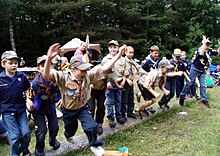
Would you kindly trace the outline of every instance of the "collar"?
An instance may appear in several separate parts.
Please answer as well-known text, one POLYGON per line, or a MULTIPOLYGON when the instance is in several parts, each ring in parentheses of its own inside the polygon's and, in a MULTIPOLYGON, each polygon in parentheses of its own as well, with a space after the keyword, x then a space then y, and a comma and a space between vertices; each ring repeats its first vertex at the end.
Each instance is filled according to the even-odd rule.
POLYGON ((125 56, 125 60, 130 63, 133 63, 133 60, 128 58, 129 57, 125 56))
MULTIPOLYGON (((7 76, 5 70, 4 70, 0 73, 0 77, 8 77, 8 74, 7 76)), ((17 70, 14 76, 17 76, 22 75, 22 72, 19 72, 17 70)))

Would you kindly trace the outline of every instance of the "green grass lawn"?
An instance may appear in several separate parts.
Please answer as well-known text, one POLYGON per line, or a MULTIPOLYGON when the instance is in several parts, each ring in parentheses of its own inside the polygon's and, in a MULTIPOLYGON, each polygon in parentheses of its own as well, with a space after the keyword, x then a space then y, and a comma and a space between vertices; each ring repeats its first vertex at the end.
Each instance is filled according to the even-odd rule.
MULTIPOLYGON (((170 111, 158 113, 158 114, 149 120, 141 124, 136 125, 129 129, 118 133, 105 139, 105 143, 103 147, 107 150, 116 150, 120 147, 125 146, 128 148, 130 153, 134 156, 162 156, 171 155, 175 156, 179 155, 188 156, 220 156, 220 110, 219 99, 220 87, 215 87, 217 88, 207 89, 210 104, 212 108, 208 109, 196 101, 190 102, 186 102, 186 105, 184 107, 178 106, 173 107, 170 111), (176 114, 182 111, 189 113, 187 116, 183 116, 176 114)), ((89 148, 77 152, 66 154, 72 156, 91 155, 89 148)))
MULTIPOLYGON (((184 107, 178 106, 173 107, 170 111, 166 112, 161 112, 156 115, 147 121, 143 123, 132 127, 127 130, 119 132, 112 136, 105 138, 104 143, 104 149, 109 150, 116 150, 120 147, 126 146, 129 150, 130 154, 131 152, 133 156, 139 156, 143 155, 156 156, 170 155, 177 156, 175 155, 212 156, 216 156, 220 155, 220 110, 219 99, 220 87, 215 87, 207 90, 210 106, 211 104, 211 110, 205 107, 196 101, 190 102, 186 102, 186 105, 184 107), (182 111, 189 113, 187 116, 183 116, 176 114, 182 111)), ((92 155, 88 147, 78 152, 74 152, 66 154, 69 156, 77 156, 92 155)), ((2 142, 4 141, 0 141, 0 155, 9 155, 9 147, 2 142)), ((58 139, 61 141, 65 139, 63 136, 63 127, 61 124, 58 139)), ((33 151, 35 143, 35 136, 32 132, 32 139, 31 143, 30 148, 33 151)), ((81 127, 77 133, 78 135, 82 134, 81 127)), ((46 139, 46 147, 49 147, 46 139)))

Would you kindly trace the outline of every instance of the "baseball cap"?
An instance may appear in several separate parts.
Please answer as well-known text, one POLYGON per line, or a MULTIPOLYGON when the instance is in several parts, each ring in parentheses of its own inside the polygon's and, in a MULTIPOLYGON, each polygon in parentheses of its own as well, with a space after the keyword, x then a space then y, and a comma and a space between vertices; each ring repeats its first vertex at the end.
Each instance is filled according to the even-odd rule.
POLYGON ((111 40, 108 44, 109 47, 110 45, 111 44, 115 44, 113 45, 119 46, 119 45, 118 41, 115 40, 111 40))
POLYGON ((160 61, 158 66, 164 68, 170 69, 174 67, 175 66, 171 65, 169 60, 165 59, 160 61))
POLYGON ((6 51, 2 54, 1 59, 2 60, 7 59, 11 59, 15 58, 20 60, 20 58, 18 57, 16 52, 14 51, 6 51))
POLYGON ((70 66, 77 68, 80 70, 85 70, 93 66, 93 65, 88 62, 86 58, 82 55, 75 55, 77 56, 72 56, 71 60, 70 61, 70 66))
POLYGON ((37 65, 38 65, 47 59, 47 55, 44 55, 37 58, 37 65))
POLYGON ((183 55, 181 53, 183 52, 179 49, 175 49, 173 53, 174 56, 178 56, 181 57, 183 55))

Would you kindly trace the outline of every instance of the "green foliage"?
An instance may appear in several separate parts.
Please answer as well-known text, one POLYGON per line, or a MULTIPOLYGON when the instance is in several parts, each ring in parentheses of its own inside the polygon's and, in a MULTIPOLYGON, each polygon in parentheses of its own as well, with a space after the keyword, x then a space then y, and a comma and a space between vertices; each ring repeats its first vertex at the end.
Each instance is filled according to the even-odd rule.
POLYGON ((0 51, 4 51, 10 49, 10 45, 8 29, 9 24, 8 20, 12 19, 14 27, 15 41, 18 53, 22 54, 25 59, 28 58, 27 62, 29 66, 33 64, 31 60, 35 60, 38 55, 43 54, 52 43, 57 42, 64 44, 73 38, 77 37, 84 41, 87 34, 89 34, 91 42, 100 43, 103 49, 103 54, 107 51, 106 46, 109 41, 113 39, 120 41, 120 45, 124 43, 134 46, 138 59, 143 59, 146 55, 151 45, 157 44, 161 50, 161 56, 170 56, 173 49, 178 48, 190 52, 199 47, 201 42, 202 35, 206 35, 212 40, 216 41, 219 37, 218 32, 220 28, 219 22, 220 10, 218 1, 206 0, 177 0, 173 1, 161 0, 73 0, 37 0, 33 1, 27 0, 0 0, 0 18, 1 22, 0 24, 1 34, 0 51))

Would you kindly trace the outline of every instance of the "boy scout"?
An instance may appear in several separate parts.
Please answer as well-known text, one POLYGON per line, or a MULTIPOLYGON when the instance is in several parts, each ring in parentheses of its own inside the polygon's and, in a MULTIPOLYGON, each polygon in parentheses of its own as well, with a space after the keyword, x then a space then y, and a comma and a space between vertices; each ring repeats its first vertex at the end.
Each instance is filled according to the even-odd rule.
POLYGON ((136 118, 136 116, 133 112, 135 103, 134 102, 134 83, 139 77, 141 72, 142 73, 146 73, 140 66, 140 65, 136 63, 133 59, 134 55, 134 48, 128 45, 127 50, 125 53, 125 73, 126 81, 124 86, 124 90, 122 92, 122 104, 121 108, 122 116, 125 117, 127 113, 127 117, 132 118, 136 118))
POLYGON ((104 151, 101 146, 103 143, 97 140, 97 125, 88 110, 88 107, 85 105, 90 95, 90 84, 95 81, 99 80, 102 74, 108 70, 117 60, 123 54, 126 49, 126 46, 122 46, 119 50, 119 52, 112 60, 105 64, 100 68, 92 72, 88 70, 93 64, 88 63, 85 57, 82 55, 73 56, 70 61, 70 66, 71 70, 70 74, 61 72, 61 71, 50 70, 50 66, 52 58, 56 56, 60 52, 59 47, 60 49, 60 44, 56 43, 51 46, 48 50, 47 54, 48 58, 45 63, 45 69, 43 73, 44 78, 51 81, 57 85, 60 89, 62 97, 63 108, 62 109, 64 125, 65 130, 64 134, 67 139, 73 136, 77 130, 78 124, 78 119, 81 121, 82 127, 88 138, 90 146, 91 151, 95 154, 104 154, 104 151))
POLYGON ((165 88, 166 79, 166 75, 169 70, 169 69, 173 68, 173 65, 170 64, 169 60, 165 59, 160 61, 158 66, 160 67, 157 69, 153 69, 147 74, 142 75, 139 81, 138 82, 138 87, 140 90, 145 101, 145 102, 140 105, 135 111, 140 119, 142 119, 142 112, 146 113, 148 116, 148 112, 146 112, 145 108, 151 106, 156 100, 156 98, 160 96, 160 93, 158 93, 155 91, 155 87, 159 86, 159 88, 163 91, 165 95, 167 95, 171 92, 165 88))
MULTIPOLYGON (((107 88, 105 93, 106 95, 106 99, 105 103, 107 107, 107 117, 109 122, 109 126, 112 128, 116 126, 115 119, 115 115, 116 113, 116 119, 119 124, 124 124, 125 120, 126 119, 122 117, 121 109, 121 105, 122 89, 124 87, 125 81, 124 73, 125 71, 125 61, 124 57, 121 57, 115 64, 115 65, 113 68, 118 74, 116 81, 120 86, 121 88, 118 89, 116 85, 116 84, 111 81, 107 83, 107 88), (114 106, 115 108, 115 112, 114 114, 114 106)), ((119 49, 119 43, 115 40, 113 40, 109 42, 108 45, 109 54, 103 58, 102 62, 108 61, 112 59, 115 55, 116 56, 119 49)))

